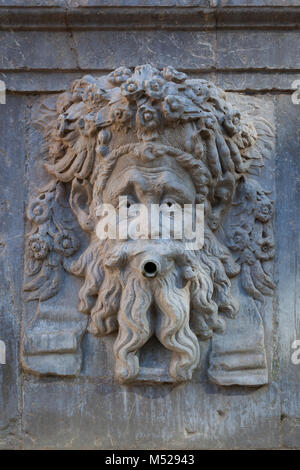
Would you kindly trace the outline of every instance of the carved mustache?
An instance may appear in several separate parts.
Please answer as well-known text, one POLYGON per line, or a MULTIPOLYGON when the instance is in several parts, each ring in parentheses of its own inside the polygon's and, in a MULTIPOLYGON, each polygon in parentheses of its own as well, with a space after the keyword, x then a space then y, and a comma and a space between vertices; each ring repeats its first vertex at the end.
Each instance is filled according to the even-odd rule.
MULTIPOLYGON (((146 244, 139 241, 128 241, 120 243, 112 243, 110 247, 106 245, 103 258, 103 281, 98 292, 98 298, 94 307, 91 312, 92 318, 98 318, 97 326, 98 334, 108 334, 118 328, 117 319, 117 315, 120 308, 122 292, 134 278, 141 286, 136 295, 141 291, 148 291, 152 300, 155 290, 159 288, 160 282, 163 278, 171 273, 176 271, 175 259, 179 260, 180 255, 186 254, 185 250, 177 243, 173 242, 166 244, 160 241, 159 243, 151 242, 146 244)), ((177 270, 176 280, 182 284, 183 277, 182 272, 177 270)), ((97 331, 90 331, 97 334, 97 331)))
MULTIPOLYGON (((174 269, 175 262, 181 265, 189 265, 193 264, 192 258, 195 258, 193 253, 185 251, 183 242, 171 239, 165 241, 160 239, 148 241, 142 240, 131 240, 120 242, 107 243, 103 263, 105 267, 109 269, 118 268, 120 269, 125 268, 126 273, 126 266, 130 265, 130 269, 142 274, 145 278, 153 278, 162 276, 174 269)), ((197 263, 196 258, 193 263, 197 263)))

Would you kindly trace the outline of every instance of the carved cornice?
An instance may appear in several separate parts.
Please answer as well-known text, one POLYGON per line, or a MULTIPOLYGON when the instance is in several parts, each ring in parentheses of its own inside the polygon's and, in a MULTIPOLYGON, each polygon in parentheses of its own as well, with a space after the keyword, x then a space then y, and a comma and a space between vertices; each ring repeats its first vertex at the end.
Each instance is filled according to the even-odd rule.
POLYGON ((75 8, 46 7, 0 7, 0 29, 11 31, 32 31, 44 30, 53 31, 80 30, 84 31, 93 30, 191 30, 197 31, 206 30, 259 29, 282 30, 294 30, 300 28, 300 7, 230 7, 214 8, 192 7, 82 7, 75 8))

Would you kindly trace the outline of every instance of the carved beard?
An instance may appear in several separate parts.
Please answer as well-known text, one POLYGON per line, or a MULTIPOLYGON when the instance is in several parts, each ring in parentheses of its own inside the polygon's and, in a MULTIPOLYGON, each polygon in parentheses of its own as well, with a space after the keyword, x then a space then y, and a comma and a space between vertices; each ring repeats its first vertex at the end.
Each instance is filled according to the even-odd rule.
MULTIPOLYGON (((121 382, 131 382, 139 375, 139 351, 154 334, 162 345, 173 352, 169 370, 171 378, 178 382, 191 379, 193 371, 199 362, 200 356, 199 344, 196 335, 206 339, 212 336, 213 332, 224 332, 225 322, 218 314, 220 310, 232 317, 238 310, 238 303, 230 294, 230 282, 220 259, 220 246, 213 237, 204 249, 196 253, 184 249, 183 243, 171 240, 162 240, 143 243, 139 241, 116 242, 95 240, 72 268, 72 272, 77 275, 85 275, 85 282, 79 294, 80 302, 79 306, 80 310, 91 314, 90 332, 97 335, 105 335, 119 330, 114 346, 114 352, 116 361, 115 376, 121 382), (156 278, 145 278, 140 270, 144 261, 150 258, 154 252, 160 268, 156 278), (212 245, 211 240, 218 256, 207 249, 212 245)), ((226 252, 223 257, 233 271, 233 267, 226 252)))
MULTIPOLYGON (((189 323, 189 287, 180 288, 176 287, 176 273, 169 273, 163 278, 151 280, 137 278, 136 274, 131 272, 122 291, 118 320, 119 331, 114 346, 114 351, 116 362, 116 377, 122 382, 135 380, 139 373, 139 351, 154 333, 161 344, 173 352, 170 367, 170 375, 178 381, 190 379, 193 371, 199 362, 200 352, 197 338, 190 328, 189 323)), ((94 322, 99 318, 99 313, 94 316, 94 322)))

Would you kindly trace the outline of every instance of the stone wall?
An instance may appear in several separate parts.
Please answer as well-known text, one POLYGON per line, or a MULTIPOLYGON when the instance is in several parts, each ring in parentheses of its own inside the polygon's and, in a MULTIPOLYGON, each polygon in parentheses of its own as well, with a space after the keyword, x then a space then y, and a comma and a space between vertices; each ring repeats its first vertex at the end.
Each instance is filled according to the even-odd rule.
POLYGON ((299 293, 300 271, 300 224, 299 105, 292 102, 293 82, 300 79, 299 0, 142 0, 0 0, 0 78, 7 85, 6 104, 0 106, 0 153, 2 160, 0 175, 0 214, 1 224, 0 247, 0 338, 6 342, 6 365, 0 365, 0 448, 7 449, 109 449, 191 449, 300 448, 300 366, 291 362, 293 340, 300 339, 299 293), (262 387, 222 387, 208 382, 203 370, 198 370, 191 383, 174 386, 123 386, 110 381, 110 372, 113 367, 109 343, 87 335, 83 339, 84 360, 81 372, 74 378, 39 377, 23 372, 19 356, 22 327, 23 296, 22 291, 25 222, 24 213, 29 186, 33 184, 29 169, 40 156, 40 139, 32 124, 32 111, 38 103, 66 89, 73 80, 89 73, 99 77, 122 65, 131 67, 148 62, 159 68, 171 65, 195 78, 208 78, 235 98, 242 93, 250 103, 255 99, 275 125, 275 149, 266 167, 270 174, 265 177, 274 184, 276 253, 275 264, 276 294, 267 311, 267 348, 271 383, 262 387))

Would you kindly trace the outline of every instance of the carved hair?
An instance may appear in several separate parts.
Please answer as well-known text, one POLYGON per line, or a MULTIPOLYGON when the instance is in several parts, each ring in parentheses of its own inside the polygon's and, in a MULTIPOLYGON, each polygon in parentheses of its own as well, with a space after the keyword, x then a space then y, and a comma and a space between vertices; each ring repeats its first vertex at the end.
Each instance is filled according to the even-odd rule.
POLYGON ((257 144, 258 134, 249 119, 243 119, 239 111, 227 102, 225 93, 210 82, 203 80, 191 80, 171 67, 167 67, 161 71, 149 65, 143 65, 132 70, 122 66, 105 77, 95 78, 88 75, 74 82, 69 90, 58 98, 55 113, 49 116, 44 126, 45 144, 45 152, 47 157, 46 170, 59 181, 76 183, 78 179, 87 181, 94 187, 93 198, 98 203, 108 178, 119 158, 126 154, 131 154, 137 158, 154 158, 164 153, 175 158, 181 166, 188 170, 193 180, 197 193, 197 202, 206 202, 206 216, 213 231, 217 229, 232 201, 237 180, 242 176, 252 172, 262 165, 262 154, 257 144), (144 144, 137 147, 137 143, 144 144))

